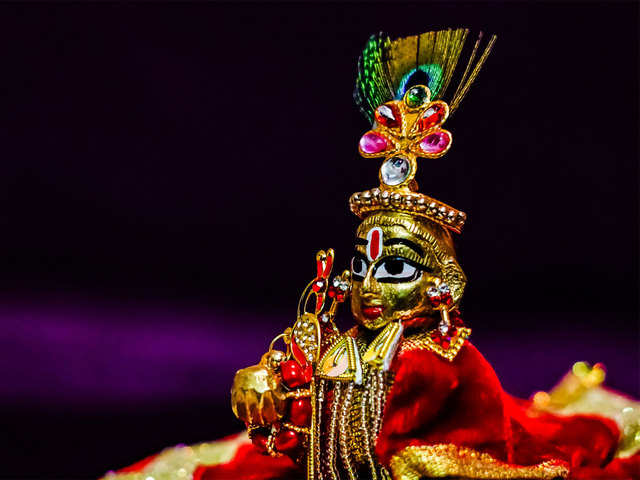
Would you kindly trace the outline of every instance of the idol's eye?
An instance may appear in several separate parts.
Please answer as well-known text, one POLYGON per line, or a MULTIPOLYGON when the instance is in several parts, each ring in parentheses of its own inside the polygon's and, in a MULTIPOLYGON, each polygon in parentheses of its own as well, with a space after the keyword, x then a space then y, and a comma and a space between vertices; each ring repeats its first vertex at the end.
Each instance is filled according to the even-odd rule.
POLYGON ((418 267, 408 260, 401 257, 388 257, 379 263, 374 273, 374 277, 378 282, 397 283, 412 281, 420 277, 421 271, 418 267))
POLYGON ((356 256, 353 257, 351 266, 352 268, 352 276, 354 280, 363 280, 366 275, 367 269, 367 263, 362 257, 356 256))

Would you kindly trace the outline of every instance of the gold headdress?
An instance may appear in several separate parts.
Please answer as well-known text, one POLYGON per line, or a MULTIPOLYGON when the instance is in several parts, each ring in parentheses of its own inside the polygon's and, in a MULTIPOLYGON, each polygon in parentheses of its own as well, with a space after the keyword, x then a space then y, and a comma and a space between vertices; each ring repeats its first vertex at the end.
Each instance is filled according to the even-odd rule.
POLYGON ((480 34, 471 51, 467 64, 449 103, 442 100, 455 71, 468 33, 467 29, 449 29, 393 40, 381 34, 370 38, 359 60, 359 68, 354 97, 363 114, 373 122, 373 128, 363 135, 359 144, 360 154, 366 158, 385 158, 379 173, 380 187, 354 194, 350 199, 350 209, 361 218, 377 211, 397 211, 429 219, 459 234, 467 218, 464 213, 419 192, 415 176, 417 168, 417 158, 439 158, 451 148, 452 134, 441 126, 456 109, 474 81, 492 48, 496 37, 492 37, 474 64, 483 34, 480 34))

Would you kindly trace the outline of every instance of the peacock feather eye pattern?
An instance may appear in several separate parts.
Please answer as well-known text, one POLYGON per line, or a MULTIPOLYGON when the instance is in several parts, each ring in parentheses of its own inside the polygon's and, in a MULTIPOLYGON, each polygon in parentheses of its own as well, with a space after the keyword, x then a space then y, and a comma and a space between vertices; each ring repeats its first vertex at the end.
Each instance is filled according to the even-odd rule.
POLYGON ((403 76, 396 92, 396 99, 402 99, 406 93, 408 88, 410 88, 416 85, 426 85, 431 91, 434 98, 437 97, 442 77, 442 67, 437 64, 429 64, 425 65, 421 65, 411 70, 403 76))
MULTIPOLYGON (((358 71, 354 93, 354 100, 365 117, 372 123, 376 120, 375 111, 379 106, 393 100, 401 100, 415 85, 425 85, 430 91, 432 100, 444 99, 460 60, 468 33, 467 29, 459 28, 428 32, 418 35, 391 40, 386 34, 380 33, 369 38, 358 62, 358 71)), ((492 36, 478 57, 483 36, 481 32, 469 53, 464 69, 458 78, 456 87, 448 102, 451 114, 455 111, 479 73, 494 44, 496 37, 492 36)))

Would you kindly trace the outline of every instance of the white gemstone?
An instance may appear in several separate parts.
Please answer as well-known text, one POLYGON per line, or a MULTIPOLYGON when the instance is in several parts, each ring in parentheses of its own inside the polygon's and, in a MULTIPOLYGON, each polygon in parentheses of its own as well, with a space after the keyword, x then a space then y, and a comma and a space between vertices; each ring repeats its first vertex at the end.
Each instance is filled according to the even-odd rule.
POLYGON ((422 118, 427 118, 437 112, 436 108, 433 106, 426 110, 422 116, 422 118))
POLYGON ((389 106, 385 105, 381 105, 378 109, 378 113, 382 116, 390 120, 395 120, 395 116, 393 115, 393 111, 389 106))
POLYGON ((409 161, 405 158, 400 156, 395 156, 386 160, 381 167, 381 176, 383 181, 386 185, 393 186, 403 183, 409 175, 410 167, 409 161))
POLYGON ((442 335, 446 335, 449 329, 449 325, 443 322, 444 323, 440 323, 438 328, 440 332, 442 335))

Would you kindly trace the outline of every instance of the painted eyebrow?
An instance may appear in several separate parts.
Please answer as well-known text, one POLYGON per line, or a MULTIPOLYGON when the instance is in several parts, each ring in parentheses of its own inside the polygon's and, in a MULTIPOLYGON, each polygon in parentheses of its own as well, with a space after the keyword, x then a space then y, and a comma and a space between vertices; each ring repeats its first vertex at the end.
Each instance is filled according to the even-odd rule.
POLYGON ((384 241, 384 245, 388 245, 386 246, 397 244, 402 244, 412 249, 422 257, 424 256, 424 251, 420 246, 413 242, 409 240, 401 238, 392 238, 384 241))

